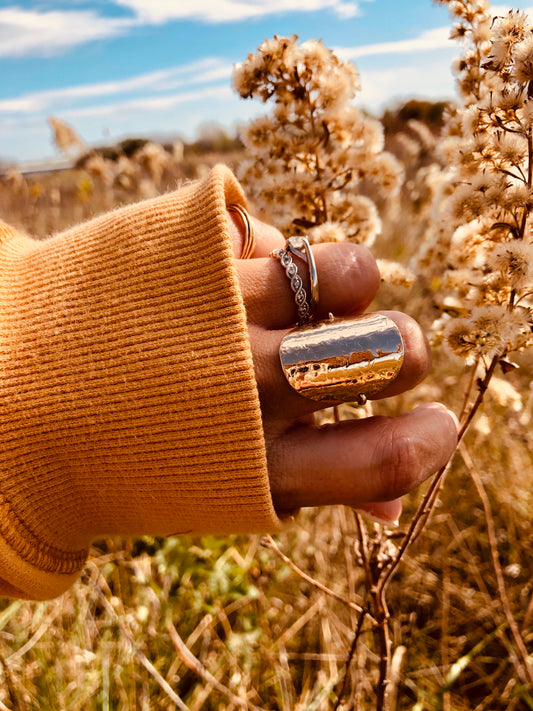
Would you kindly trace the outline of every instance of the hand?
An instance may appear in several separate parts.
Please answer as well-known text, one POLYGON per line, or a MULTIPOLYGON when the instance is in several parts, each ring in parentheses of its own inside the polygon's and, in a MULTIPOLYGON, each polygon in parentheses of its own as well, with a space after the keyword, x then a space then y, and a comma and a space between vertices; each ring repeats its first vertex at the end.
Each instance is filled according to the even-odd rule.
MULTIPOLYGON (((454 451, 457 440, 457 419, 440 403, 429 403, 396 417, 372 417, 319 426, 314 425, 312 413, 325 405, 305 398, 291 388, 281 370, 278 353, 281 340, 297 321, 296 309, 290 285, 278 261, 268 256, 273 249, 283 247, 285 240, 275 228, 252 218, 257 237, 257 246, 252 259, 241 260, 242 224, 236 215, 228 213, 240 284, 247 313, 249 334, 262 410, 271 492, 278 514, 301 507, 331 504, 343 504, 365 510, 374 517, 392 522, 397 521, 401 512, 400 496, 414 488, 446 463, 454 451)), ((379 286, 379 273, 374 259, 366 248, 348 243, 317 245, 313 247, 320 287, 319 318, 327 318, 329 311, 337 317, 362 314, 375 297, 379 286)), ((418 324, 408 316, 399 312, 385 312, 397 325, 401 332, 405 350, 404 364, 396 380, 378 395, 381 399, 412 389, 427 375, 430 365, 429 346, 418 324)))

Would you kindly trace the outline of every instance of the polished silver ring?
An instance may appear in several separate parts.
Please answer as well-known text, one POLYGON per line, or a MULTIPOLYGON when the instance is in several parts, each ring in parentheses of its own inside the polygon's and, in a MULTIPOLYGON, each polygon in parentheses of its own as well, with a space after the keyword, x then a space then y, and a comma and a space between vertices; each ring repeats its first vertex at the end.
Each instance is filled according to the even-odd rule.
POLYGON ((401 333, 395 322, 384 314, 370 313, 355 317, 318 321, 293 329, 282 340, 279 352, 282 369, 291 387, 298 393, 309 399, 320 401, 355 402, 363 403, 367 397, 375 396, 391 384, 399 374, 404 360, 404 346, 401 333))
POLYGON ((313 318, 319 301, 318 277, 315 260, 307 237, 294 236, 287 239, 285 248, 273 250, 270 256, 277 258, 280 262, 290 282, 298 312, 298 325, 308 324, 313 318), (307 265, 311 290, 311 295, 309 300, 297 267, 291 256, 298 257, 307 265))

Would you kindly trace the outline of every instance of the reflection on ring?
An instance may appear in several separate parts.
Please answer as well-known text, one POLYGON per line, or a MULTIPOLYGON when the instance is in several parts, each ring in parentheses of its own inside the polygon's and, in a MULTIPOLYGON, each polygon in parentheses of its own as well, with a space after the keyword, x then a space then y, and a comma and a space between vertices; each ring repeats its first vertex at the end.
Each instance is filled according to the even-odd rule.
POLYGON ((316 400, 329 400, 350 401, 355 400, 361 395, 372 396, 384 389, 397 377, 403 363, 404 351, 400 333, 395 323, 383 314, 368 314, 357 318, 326 321, 295 329, 283 339, 280 349, 280 357, 283 370, 291 387, 305 397, 316 400))

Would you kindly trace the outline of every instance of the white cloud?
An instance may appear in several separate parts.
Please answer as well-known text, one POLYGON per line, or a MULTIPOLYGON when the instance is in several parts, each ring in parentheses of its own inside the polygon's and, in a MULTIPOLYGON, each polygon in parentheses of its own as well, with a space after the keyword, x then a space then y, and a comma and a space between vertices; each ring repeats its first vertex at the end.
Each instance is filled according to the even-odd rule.
POLYGON ((49 56, 63 52, 86 42, 105 39, 126 33, 134 27, 158 24, 180 20, 197 20, 210 23, 238 22, 274 14, 328 10, 345 19, 360 15, 360 3, 372 0, 268 0, 197 0, 187 3, 176 0, 113 0, 114 4, 132 11, 130 17, 109 17, 92 10, 42 10, 26 9, 16 5, 0 8, 0 56, 7 57, 38 56, 49 56))
POLYGON ((108 38, 126 32, 132 25, 132 20, 126 19, 104 17, 91 10, 45 11, 28 10, 13 6, 0 8, 0 57, 17 57, 31 55, 47 56, 63 51, 88 41, 108 38))
POLYGON ((219 23, 239 21, 262 17, 266 15, 277 14, 289 12, 308 12, 318 10, 330 10, 344 18, 354 17, 360 13, 360 0, 198 0, 188 3, 170 0, 115 0, 116 4, 131 10, 139 21, 149 24, 159 24, 172 20, 196 19, 211 23, 219 23))
POLYGON ((230 86, 218 86, 195 90, 159 97, 150 96, 102 105, 85 107, 61 112, 61 118, 70 119, 106 117, 134 112, 144 113, 149 112, 165 112, 182 104, 203 101, 210 99, 227 99, 233 96, 230 86))
MULTIPOLYGON (((507 14, 511 9, 516 9, 516 5, 491 5, 490 11, 493 16, 502 16, 507 14)), ((526 12, 528 15, 533 16, 533 6, 519 8, 522 12, 526 12)))
POLYGON ((419 36, 411 39, 351 47, 339 47, 335 49, 335 53, 342 59, 346 61, 374 55, 395 54, 405 54, 453 47, 453 42, 449 39, 450 31, 450 27, 440 27, 422 32, 419 36))
POLYGON ((197 85, 222 80, 229 80, 232 70, 231 63, 212 57, 162 70, 136 75, 127 79, 32 92, 12 99, 0 100, 0 114, 27 114, 50 111, 57 112, 62 103, 71 104, 75 101, 140 91, 161 92, 193 84, 197 85))
POLYGON ((389 69, 379 70, 367 70, 362 75, 362 90, 357 95, 357 104, 365 107, 377 114, 381 113, 385 107, 400 101, 415 98, 431 100, 450 100, 456 96, 455 81, 446 62, 437 59, 425 58, 423 72, 418 67, 396 64, 389 69))

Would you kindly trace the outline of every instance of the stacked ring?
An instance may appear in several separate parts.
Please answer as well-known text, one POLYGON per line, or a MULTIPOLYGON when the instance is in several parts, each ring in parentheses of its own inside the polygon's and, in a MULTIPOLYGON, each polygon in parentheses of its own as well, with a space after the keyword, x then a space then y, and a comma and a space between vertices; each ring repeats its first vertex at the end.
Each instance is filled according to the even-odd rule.
POLYGON ((245 233, 243 246, 240 259, 247 259, 251 257, 255 249, 256 241, 255 231, 247 211, 240 204, 231 204, 227 206, 227 210, 236 214, 238 214, 243 223, 245 233))
POLYGON ((298 312, 298 325, 307 324, 312 320, 319 301, 318 280, 316 266, 313 254, 307 237, 289 237, 284 248, 274 250, 271 255, 279 260, 290 282, 298 312), (298 269, 292 258, 293 255, 299 258, 307 264, 311 289, 311 297, 308 302, 307 293, 303 285, 303 281, 298 273, 298 269))
POLYGON ((312 400, 327 402, 337 401, 364 404, 368 396, 375 396, 395 380, 402 366, 404 358, 404 346, 400 331, 394 321, 382 313, 364 314, 356 317, 335 319, 331 313, 328 320, 320 321, 314 320, 319 295, 316 265, 307 237, 289 237, 283 249, 275 249, 270 255, 279 260, 291 285, 298 311, 297 327, 283 337, 279 352, 282 369, 289 384, 297 393, 312 400), (305 261, 309 274, 311 299, 309 300, 293 256, 305 261))

